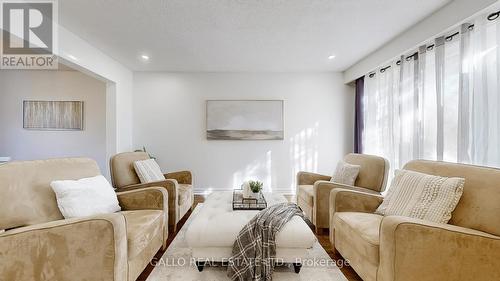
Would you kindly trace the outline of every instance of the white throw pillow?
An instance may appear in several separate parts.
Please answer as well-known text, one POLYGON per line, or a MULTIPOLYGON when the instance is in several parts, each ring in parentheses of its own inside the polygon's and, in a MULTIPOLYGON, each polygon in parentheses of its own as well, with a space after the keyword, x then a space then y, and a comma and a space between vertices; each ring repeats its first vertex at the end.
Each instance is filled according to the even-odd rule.
POLYGON ((160 181, 165 180, 165 178, 159 166, 155 160, 153 159, 146 159, 148 160, 135 161, 134 164, 134 168, 142 184, 143 183, 147 183, 160 181))
POLYGON ((332 182, 349 185, 353 186, 358 175, 360 170, 360 166, 347 163, 343 161, 340 161, 337 165, 335 172, 333 176, 330 181, 332 182))
POLYGON ((78 180, 64 180, 52 181, 50 185, 56 195, 57 203, 60 211, 65 218, 85 217, 100 214, 113 213, 121 210, 116 194, 113 188, 106 179, 101 175, 95 177, 85 178, 78 180))
POLYGON ((451 214, 462 196, 465 179, 453 177, 452 178, 436 176, 407 170, 396 170, 394 179, 388 192, 381 205, 377 208, 376 213, 383 215, 397 215, 421 219, 439 223, 447 223, 451 218, 451 214))

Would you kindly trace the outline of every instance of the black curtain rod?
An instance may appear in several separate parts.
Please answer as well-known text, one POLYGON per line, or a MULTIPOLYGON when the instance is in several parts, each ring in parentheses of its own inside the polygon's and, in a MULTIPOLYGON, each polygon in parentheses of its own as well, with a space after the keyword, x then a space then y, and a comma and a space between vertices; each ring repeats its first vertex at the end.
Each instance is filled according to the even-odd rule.
MULTIPOLYGON (((489 21, 493 21, 499 18, 500 16, 500 11, 498 11, 488 15, 487 18, 489 21)), ((445 41, 449 41, 453 40, 454 37, 460 34, 459 30, 457 32, 445 37, 445 41)), ((415 57, 418 56, 418 51, 411 55, 406 57, 406 61, 409 61, 415 57)), ((431 44, 426 47, 426 49, 430 51, 431 50, 435 47, 435 44, 431 44)), ((391 67, 391 65, 385 67, 380 69, 381 74, 387 70, 387 69, 391 67)), ((467 28, 469 30, 473 30, 474 28, 474 24, 470 24, 467 28)), ((373 78, 377 72, 373 72, 368 75, 370 77, 368 78, 373 78)), ((395 61, 398 66, 402 64, 402 60, 395 61)))
POLYGON ((390 65, 384 68, 380 69, 380 72, 383 73, 389 68, 392 66, 390 65))
POLYGON ((500 16, 500 11, 496 11, 498 12, 492 13, 489 15, 488 15, 487 19, 490 21, 492 21, 496 19, 500 16))
POLYGON ((453 37, 459 34, 458 30, 457 32, 454 33, 446 37, 445 36, 445 40, 449 42, 450 41, 454 38, 453 37))

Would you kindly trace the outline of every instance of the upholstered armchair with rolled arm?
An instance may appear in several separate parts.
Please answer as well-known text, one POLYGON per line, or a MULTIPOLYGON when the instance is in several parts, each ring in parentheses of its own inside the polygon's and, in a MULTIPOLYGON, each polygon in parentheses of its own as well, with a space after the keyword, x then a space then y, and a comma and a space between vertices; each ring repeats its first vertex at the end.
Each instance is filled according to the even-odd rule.
POLYGON ((193 207, 194 197, 192 182, 192 175, 190 171, 183 171, 168 173, 164 175, 166 179, 162 181, 142 184, 134 169, 133 163, 137 161, 150 159, 149 155, 144 152, 125 152, 113 156, 110 161, 111 174, 113 185, 118 192, 123 191, 139 189, 152 186, 160 186, 164 188, 168 191, 169 220, 168 224, 172 232, 176 230, 176 225, 187 212, 193 207))
POLYGON ((0 166, 0 229, 6 230, 0 233, 0 280, 100 280, 131 281, 136 279, 160 249, 165 247, 168 235, 168 206, 166 190, 160 187, 154 187, 118 193, 118 200, 122 211, 114 213, 79 218, 65 219, 59 210, 55 195, 50 186, 52 180, 74 180, 101 175, 99 169, 95 161, 85 158, 66 158, 34 161, 12 162, 0 166))
POLYGON ((382 196, 340 188, 332 190, 330 196, 330 240, 335 249, 344 257, 363 280, 368 281, 423 281, 446 280, 500 280, 500 169, 434 161, 416 160, 406 164, 404 169, 438 176, 466 178, 462 196, 452 215, 451 220, 446 224, 437 223, 401 216, 382 216, 374 213, 383 200, 382 196))
POLYGON ((377 195, 385 189, 389 166, 388 162, 385 158, 377 156, 351 153, 345 156, 343 161, 347 163, 360 166, 360 170, 357 178, 353 186, 331 182, 331 176, 322 175, 308 172, 299 172, 297 175, 297 188, 296 192, 297 198, 297 203, 301 208, 309 219, 315 225, 317 233, 324 228, 329 228, 330 215, 329 212, 329 205, 330 191, 335 188, 342 188, 377 195))

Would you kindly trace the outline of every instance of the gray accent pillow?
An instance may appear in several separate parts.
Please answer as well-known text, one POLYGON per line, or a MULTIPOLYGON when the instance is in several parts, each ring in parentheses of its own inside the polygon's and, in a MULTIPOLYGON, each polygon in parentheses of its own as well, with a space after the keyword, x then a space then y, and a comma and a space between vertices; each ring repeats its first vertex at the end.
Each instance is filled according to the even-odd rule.
POLYGON ((360 166, 347 163, 343 161, 340 161, 337 165, 335 172, 333 176, 330 181, 332 182, 349 185, 353 186, 356 180, 360 170, 360 166))

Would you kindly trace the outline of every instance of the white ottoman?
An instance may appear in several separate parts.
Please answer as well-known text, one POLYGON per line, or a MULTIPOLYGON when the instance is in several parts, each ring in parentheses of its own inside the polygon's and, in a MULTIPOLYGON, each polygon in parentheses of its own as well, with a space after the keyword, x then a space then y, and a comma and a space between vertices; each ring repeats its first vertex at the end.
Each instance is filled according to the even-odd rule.
MULTIPOLYGON (((193 259, 197 260, 198 270, 202 270, 206 261, 221 262, 225 262, 231 257, 233 245, 236 239, 238 234, 245 224, 249 222, 259 211, 232 211, 232 192, 217 192, 211 194, 206 200, 186 231, 186 237, 188 245, 192 248, 193 259)), ((276 234, 276 258, 286 263, 293 263, 298 274, 301 265, 298 261, 307 257, 307 249, 312 248, 317 239, 308 225, 299 217, 295 216, 276 234)), ((281 195, 268 193, 264 193, 268 206, 288 201, 281 195)))

